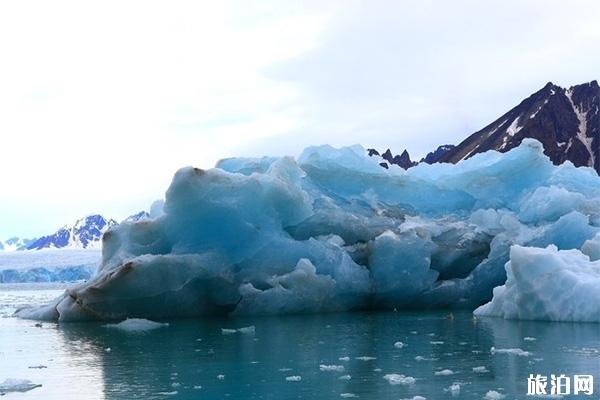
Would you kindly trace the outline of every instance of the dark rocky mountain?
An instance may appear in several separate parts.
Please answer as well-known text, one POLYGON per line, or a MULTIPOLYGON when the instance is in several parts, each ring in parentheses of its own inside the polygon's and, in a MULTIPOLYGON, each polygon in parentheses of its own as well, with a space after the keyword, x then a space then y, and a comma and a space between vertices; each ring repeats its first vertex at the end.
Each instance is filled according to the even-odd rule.
POLYGON ((399 155, 393 155, 390 149, 387 149, 382 155, 375 149, 372 148, 367 150, 369 157, 376 157, 380 158, 380 165, 385 168, 389 168, 389 166, 394 165, 398 166, 404 169, 407 169, 413 166, 417 165, 417 162, 412 161, 409 154, 407 150, 405 150, 399 155))
POLYGON ((438 147, 435 151, 429 153, 423 158, 422 158, 420 162, 424 162, 428 164, 431 164, 439 162, 442 157, 447 153, 454 149, 457 146, 449 144, 448 144, 446 145, 442 145, 438 147))
POLYGON ((600 172, 600 88, 596 80, 592 82, 574 86, 566 89, 550 83, 545 86, 495 121, 467 138, 457 146, 444 152, 437 161, 455 163, 479 153, 493 149, 501 152, 505 152, 519 145, 524 138, 535 138, 543 144, 546 154, 556 165, 569 160, 576 166, 589 166, 600 172))

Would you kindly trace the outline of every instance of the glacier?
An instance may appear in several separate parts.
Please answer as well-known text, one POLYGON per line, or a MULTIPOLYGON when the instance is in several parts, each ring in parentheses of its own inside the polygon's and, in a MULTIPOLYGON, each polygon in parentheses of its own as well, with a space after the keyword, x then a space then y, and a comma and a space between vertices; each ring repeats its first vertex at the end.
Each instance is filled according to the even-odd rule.
POLYGON ((86 280, 93 276, 96 271, 101 260, 101 252, 97 250, 59 249, 43 249, 41 250, 28 250, 9 252, 0 252, 0 283, 21 283, 44 282, 69 282, 86 280))
MULTIPOLYGON (((337 149, 327 145, 307 148, 299 157, 225 159, 209 170, 187 167, 178 170, 155 217, 137 222, 125 222, 104 234, 101 264, 90 281, 73 286, 51 304, 19 310, 19 317, 61 321, 137 319, 154 319, 211 315, 253 315, 326 312, 367 309, 420 308, 474 308, 493 301, 477 313, 519 318, 513 309, 522 305, 500 300, 503 284, 508 298, 520 290, 510 284, 518 274, 505 266, 521 248, 550 248, 558 254, 583 248, 591 254, 600 254, 600 179, 592 168, 576 168, 570 163, 553 166, 538 142, 528 138, 518 147, 506 153, 491 151, 474 156, 457 164, 421 164, 409 170, 381 168, 359 145, 337 149)), ((586 295, 570 291, 571 302, 588 301, 586 295)), ((547 285, 563 289, 563 281, 553 281, 536 287, 548 291, 547 285)), ((532 311, 544 308, 533 304, 532 311)))

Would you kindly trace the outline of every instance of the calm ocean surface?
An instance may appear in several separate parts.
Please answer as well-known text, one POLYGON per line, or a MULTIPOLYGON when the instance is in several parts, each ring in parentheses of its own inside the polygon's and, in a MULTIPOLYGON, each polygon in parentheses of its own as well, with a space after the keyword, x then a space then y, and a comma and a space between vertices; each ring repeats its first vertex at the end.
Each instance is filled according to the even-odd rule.
MULTIPOLYGON (((482 399, 492 390, 504 395, 506 399, 527 399, 527 377, 531 374, 590 374, 600 381, 600 325, 508 321, 493 319, 473 319, 469 312, 454 313, 454 319, 446 319, 446 312, 357 313, 236 319, 214 319, 169 321, 170 326, 143 333, 129 333, 105 327, 105 323, 62 324, 44 323, 37 328, 34 321, 19 320, 10 316, 19 305, 44 302, 61 294, 62 288, 38 286, 0 285, 0 382, 7 378, 28 379, 42 386, 24 393, 8 393, 2 398, 11 399, 332 399, 350 398, 373 399, 410 399, 417 396, 433 399, 453 398, 450 385, 458 384, 461 390, 453 395, 459 399, 482 399), (221 330, 250 326, 255 325, 255 335, 239 333, 224 335, 221 330), (523 356, 490 352, 491 347, 498 349, 519 348, 532 354, 523 356), (413 384, 397 375, 415 378, 413 384)), ((576 398, 598 398, 599 386, 596 381, 594 396, 581 395, 576 398)))

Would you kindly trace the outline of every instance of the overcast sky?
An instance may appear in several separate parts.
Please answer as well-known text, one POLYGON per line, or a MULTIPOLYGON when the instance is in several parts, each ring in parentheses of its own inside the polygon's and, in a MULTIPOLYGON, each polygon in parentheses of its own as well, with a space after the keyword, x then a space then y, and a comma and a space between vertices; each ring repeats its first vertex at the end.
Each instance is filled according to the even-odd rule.
POLYGON ((98 2, 20 1, 0 2, 0 238, 42 235, 91 212, 119 219, 148 207, 153 200, 162 197, 176 168, 188 165, 210 168, 218 159, 229 156, 296 155, 307 145, 328 143, 338 146, 355 144, 400 152, 404 147, 417 158, 441 144, 455 143, 490 122, 549 81, 567 86, 600 78, 600 1, 345 1, 282 2, 106 1, 98 2))

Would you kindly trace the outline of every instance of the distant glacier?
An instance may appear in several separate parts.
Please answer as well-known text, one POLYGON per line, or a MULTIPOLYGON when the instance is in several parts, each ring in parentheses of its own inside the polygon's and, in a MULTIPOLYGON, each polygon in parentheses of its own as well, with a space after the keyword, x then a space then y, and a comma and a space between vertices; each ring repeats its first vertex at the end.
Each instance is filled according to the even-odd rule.
POLYGON ((89 279, 95 272, 101 260, 101 250, 48 249, 43 250, 32 250, 8 252, 0 252, 0 283, 61 282, 71 282, 89 279))

